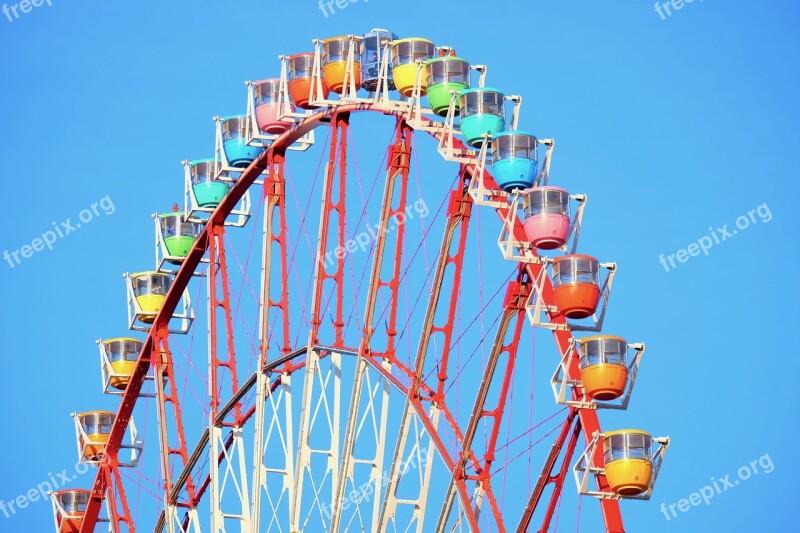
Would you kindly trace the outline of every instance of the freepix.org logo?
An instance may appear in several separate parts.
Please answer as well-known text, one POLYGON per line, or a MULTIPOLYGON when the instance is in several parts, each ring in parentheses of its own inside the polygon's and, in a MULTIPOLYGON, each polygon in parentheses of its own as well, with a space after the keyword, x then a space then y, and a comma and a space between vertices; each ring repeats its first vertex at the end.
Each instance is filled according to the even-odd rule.
POLYGON ((23 15, 30 13, 35 8, 41 7, 45 4, 50 7, 52 6, 52 0, 22 0, 21 2, 10 4, 3 4, 2 11, 9 23, 19 19, 23 15))
MULTIPOLYGON (((55 474, 48 472, 48 479, 40 483, 26 492, 8 500, 0 499, 0 516, 6 519, 12 518, 19 512, 25 509, 30 505, 40 501, 47 501, 49 498, 49 493, 63 488, 90 470, 89 465, 79 462, 74 465, 73 469, 74 473, 71 476, 66 468, 55 474)), ((7 531, 2 527, 0 527, 0 531, 7 531)))
POLYGON ((709 227, 709 234, 705 235, 688 245, 685 249, 681 249, 672 254, 660 254, 659 261, 667 273, 675 269, 679 264, 688 262, 691 258, 702 254, 708 256, 712 248, 730 239, 760 222, 768 223, 774 218, 768 205, 765 201, 756 208, 748 211, 746 215, 741 215, 735 219, 735 228, 729 228, 730 224, 726 224, 721 227, 709 227))
POLYGON ((408 221, 413 219, 417 216, 424 219, 430 212, 430 211, 424 199, 421 198, 413 203, 409 203, 404 210, 396 213, 390 217, 386 224, 379 223, 374 225, 366 224, 367 231, 362 231, 344 243, 344 245, 327 252, 324 257, 320 258, 325 266, 331 266, 338 260, 344 259, 347 254, 352 253, 358 250, 365 251, 369 248, 371 244, 378 240, 379 235, 385 235, 391 231, 394 231, 408 221))
POLYGON ((680 516, 677 512, 684 513, 702 504, 710 506, 714 497, 722 494, 761 473, 768 475, 774 471, 774 464, 769 454, 765 454, 760 457, 751 461, 746 465, 741 466, 736 473, 736 478, 731 479, 733 474, 724 475, 718 478, 710 478, 711 484, 703 486, 697 491, 692 493, 687 497, 670 504, 662 503, 659 509, 666 519, 670 521, 680 516))
POLYGON ((62 239, 81 228, 82 224, 86 224, 92 221, 102 213, 107 217, 115 213, 115 205, 108 195, 98 201, 91 204, 90 208, 82 209, 78 215, 78 222, 73 222, 72 217, 58 223, 52 222, 52 228, 42 233, 40 237, 34 238, 30 244, 25 244, 14 250, 4 250, 3 258, 11 268, 21 264, 23 260, 31 258, 36 253, 45 249, 52 250, 58 240, 62 239))
MULTIPOLYGON (((339 501, 337 506, 340 511, 345 511, 352 506, 358 506, 364 503, 369 503, 375 495, 376 488, 387 483, 389 480, 398 481, 410 470, 414 470, 426 467, 429 460, 434 460, 428 456, 428 450, 424 449, 420 449, 417 453, 413 454, 406 460, 400 463, 397 473, 393 479, 387 471, 377 474, 377 477, 371 479, 365 482, 358 487, 355 487, 339 501)), ((335 509, 325 503, 320 503, 320 509, 327 519, 330 520, 335 509)))
MULTIPOLYGON (((696 0, 667 0, 665 1, 657 1, 655 4, 655 11, 661 18, 661 20, 665 20, 673 15, 673 13, 683 9, 687 4, 691 4, 696 0)), ((698 0, 701 2, 704 0, 698 0)))
POLYGON ((360 1, 366 3, 370 0, 323 0, 319 0, 318 7, 325 17, 326 19, 331 15, 336 15, 336 8, 343 10, 351 4, 357 3, 360 1))

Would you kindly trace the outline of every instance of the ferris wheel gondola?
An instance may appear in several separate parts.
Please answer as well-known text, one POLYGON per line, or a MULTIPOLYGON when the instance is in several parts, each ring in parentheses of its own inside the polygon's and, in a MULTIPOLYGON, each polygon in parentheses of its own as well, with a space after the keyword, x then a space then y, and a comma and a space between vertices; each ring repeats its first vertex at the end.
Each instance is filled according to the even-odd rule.
POLYGON ((119 393, 125 390, 133 373, 140 353, 144 344, 138 339, 127 337, 121 337, 97 341, 100 349, 101 373, 103 377, 103 390, 107 393, 119 393))
MULTIPOLYGON (((223 170, 221 162, 216 158, 191 161, 186 160, 182 162, 184 169, 184 212, 186 222, 201 224, 206 222, 217 207, 228 194, 234 181, 227 172, 223 170)), ((231 211, 231 216, 224 221, 226 225, 241 227, 245 226, 251 215, 251 203, 249 191, 246 191, 231 211)))
MULTIPOLYGON (((373 29, 365 34, 359 45, 359 59, 361 66, 362 80, 361 84, 368 92, 376 92, 381 81, 381 65, 389 63, 389 57, 386 55, 391 53, 390 44, 398 39, 397 35, 385 29, 373 29)), ((392 91, 396 89, 392 73, 387 76, 387 89, 392 91)))
POLYGON ((56 531, 58 533, 80 533, 83 519, 90 496, 90 491, 79 489, 66 489, 61 491, 51 492, 50 496, 54 514, 56 531))
MULTIPOLYGON (((172 275, 155 271, 147 271, 132 274, 124 273, 127 289, 128 317, 129 328, 133 331, 149 331, 151 325, 161 310, 174 279, 172 275)), ((184 290, 181 299, 182 310, 170 315, 169 320, 173 325, 169 328, 170 332, 178 334, 187 334, 194 319, 194 314, 188 292, 184 290)))
POLYGON ((431 40, 420 38, 405 38, 392 41, 390 45, 391 49, 392 79, 400 95, 410 98, 416 90, 419 96, 425 96, 427 92, 427 77, 423 76, 424 65, 436 56, 436 47, 431 40))

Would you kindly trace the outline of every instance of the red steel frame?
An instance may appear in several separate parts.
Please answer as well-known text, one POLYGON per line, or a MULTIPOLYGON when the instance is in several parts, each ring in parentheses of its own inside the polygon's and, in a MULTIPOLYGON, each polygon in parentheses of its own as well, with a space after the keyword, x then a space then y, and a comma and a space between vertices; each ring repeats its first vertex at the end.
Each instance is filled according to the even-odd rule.
MULTIPOLYGON (((211 375, 210 389, 211 393, 211 420, 216 419, 219 413, 221 386, 220 381, 221 374, 224 370, 228 371, 232 396, 239 390, 234 343, 234 328, 230 300, 230 291, 224 240, 224 225, 212 224, 211 229, 212 237, 209 241, 209 253, 211 259, 208 272, 209 302, 209 332, 211 375), (218 313, 222 309, 225 329, 225 345, 226 359, 221 359, 219 353, 219 320, 218 313)), ((238 402, 234 407, 234 421, 222 423, 230 427, 239 427, 244 423, 241 411, 241 406, 238 402)))
MULTIPOLYGON (((215 375, 224 368, 230 371, 234 396, 238 389, 223 237, 225 219, 253 183, 268 166, 271 172, 263 187, 269 209, 279 210, 279 232, 266 238, 281 245, 281 300, 272 302, 266 294, 262 304, 279 310, 283 316, 281 353, 290 353, 286 254, 285 185, 283 170, 286 148, 311 130, 330 122, 333 131, 326 177, 329 194, 323 199, 322 236, 317 261, 321 260, 327 247, 330 213, 338 211, 337 245, 345 245, 345 181, 349 114, 358 111, 384 111, 362 103, 320 111, 279 137, 240 177, 209 219, 181 267, 149 333, 121 403, 91 493, 80 533, 93 533, 104 499, 109 498, 113 523, 117 532, 122 522, 135 531, 119 476, 117 455, 148 370, 153 366, 159 398, 159 416, 166 416, 171 405, 177 434, 177 446, 169 446, 166 424, 162 422, 162 464, 169 503, 178 507, 194 508, 209 484, 208 478, 197 489, 190 475, 183 481, 188 501, 173 499, 172 472, 182 470, 170 460, 176 455, 185 467, 188 457, 168 341, 168 323, 196 269, 207 252, 211 254, 210 281, 212 372, 212 412, 216 413, 220 403, 215 375), (216 311, 223 309, 227 340, 227 359, 217 357, 216 311), (339 178, 336 190, 332 186, 337 161, 339 178), (220 278, 222 297, 217 297, 216 278, 220 278), (170 391, 164 390, 164 374, 170 391), (122 514, 116 509, 119 500, 122 514)), ((393 340, 396 324, 396 299, 403 240, 398 237, 393 278, 385 282, 378 279, 372 291, 388 286, 393 296, 389 325, 389 344, 384 352, 373 352, 369 344, 371 322, 365 322, 364 336, 358 354, 376 370, 382 372, 381 360, 388 360, 409 377, 408 398, 453 476, 453 482, 462 502, 468 502, 467 481, 476 483, 484 490, 499 531, 505 531, 489 475, 504 409, 531 282, 539 277, 543 265, 520 264, 517 279, 509 283, 504 304, 504 319, 492 349, 492 371, 502 355, 507 361, 498 402, 492 409, 486 409, 484 388, 477 399, 468 428, 463 434, 446 404, 443 394, 459 291, 453 289, 447 298, 443 297, 441 283, 445 268, 455 268, 454 286, 459 286, 472 199, 460 186, 451 193, 446 234, 429 304, 415 369, 406 368, 395 356, 393 340), (428 338, 438 332, 445 335, 441 369, 435 390, 422 381, 428 338), (459 456, 451 458, 426 413, 424 403, 437 404, 462 446, 459 456), (483 417, 491 420, 490 446, 481 458, 477 457, 470 446, 475 427, 483 417), (440 298, 448 304, 447 320, 442 326, 432 324, 440 298), (450 239, 458 234, 458 251, 450 256, 450 239), (506 344, 506 330, 513 324, 512 340, 506 344)), ((581 431, 587 443, 600 428, 596 411, 571 408, 516 531, 528 531, 535 511, 541 504, 547 484, 553 487, 540 531, 548 531, 581 431)), ((311 345, 319 342, 322 284, 328 279, 336 283, 335 348, 343 348, 343 285, 344 259, 339 257, 333 275, 319 267, 312 313, 311 345)), ((401 197, 405 197, 412 130, 399 115, 395 139, 390 149, 389 169, 402 180, 401 197)), ((618 500, 600 500, 606 532, 624 533, 618 500)), ((565 353, 572 337, 570 331, 554 331, 555 341, 561 353, 565 353)), ((542 293, 545 303, 554 305, 552 282, 546 277, 542 293)), ((252 408, 244 414, 236 404, 233 425, 242 424, 253 414, 252 408)), ((479 530, 475 510, 466 505, 465 516, 472 529, 479 530)), ((580 375, 577 355, 569 363, 569 378, 577 380, 580 375)), ((477 169, 473 164, 460 166, 462 179, 469 180, 477 169)), ((525 232, 516 220, 513 235, 518 240, 525 241, 525 232)), ((555 324, 565 324, 566 318, 554 311, 548 319, 555 324)), ((260 350, 262 363, 266 363, 267 339, 265 334, 260 350)), ((599 491, 610 490, 604 476, 598 476, 599 491)), ((592 459, 599 468, 604 463, 600 448, 592 459)), ((497 188, 488 171, 483 178, 488 188, 497 188)), ((384 373, 386 379, 405 390, 395 375, 384 373)), ((507 216, 507 208, 497 208, 501 220, 507 216)), ((304 365, 286 362, 287 369, 297 369, 304 365)), ((379 274, 381 258, 376 250, 375 264, 379 274)), ((459 140, 453 139, 457 149, 463 148, 459 140)))
POLYGON ((313 298, 311 329, 309 344, 313 346, 320 344, 319 331, 322 323, 323 303, 323 287, 326 281, 331 280, 336 286, 336 304, 334 324, 335 336, 333 347, 344 347, 343 329, 344 325, 344 271, 345 265, 344 254, 335 254, 336 266, 334 274, 328 273, 323 261, 330 237, 331 216, 335 211, 337 215, 336 238, 337 250, 344 250, 346 237, 345 216, 346 177, 347 173, 347 137, 349 129, 349 112, 334 112, 331 121, 332 132, 329 158, 326 169, 323 197, 321 229, 316 260, 317 276, 313 298))
MULTIPOLYGON (((267 226, 268 232, 264 243, 267 265, 271 264, 273 242, 278 244, 280 252, 279 258, 281 287, 279 301, 273 301, 270 296, 269 289, 269 279, 265 284, 262 299, 263 305, 278 310, 281 315, 281 321, 282 345, 280 350, 283 355, 289 354, 292 350, 291 342, 289 310, 288 267, 288 232, 286 222, 286 190, 284 174, 285 154, 282 150, 273 149, 267 153, 269 174, 264 184, 263 191, 265 202, 265 218, 268 222, 267 226), (273 231, 274 216, 277 212, 278 218, 278 232, 273 231)), ((267 355, 269 346, 269 335, 265 334, 260 349, 260 368, 268 363, 267 355)), ((265 332, 269 331, 269 313, 265 311, 261 331, 265 332)))
POLYGON ((133 522, 123 487, 118 464, 113 465, 109 464, 102 467, 106 469, 107 475, 110 480, 111 486, 110 492, 112 497, 108 498, 109 519, 114 525, 114 531, 121 531, 121 524, 125 524, 128 531, 135 531, 135 526, 133 522))
POLYGON ((167 498, 166 503, 178 507, 191 507, 196 491, 193 480, 190 476, 186 482, 187 492, 190 501, 181 502, 170 496, 173 492, 172 481, 172 471, 180 471, 188 463, 189 457, 185 434, 182 414, 171 352, 169 348, 167 327, 165 325, 162 331, 153 338, 154 346, 158 347, 156 354, 151 353, 151 357, 155 357, 154 371, 157 401, 157 407, 159 422, 159 436, 161 452, 162 472, 165 483, 164 487, 167 498), (177 441, 177 446, 171 446, 166 421, 171 407, 177 441), (178 457, 180 461, 177 465, 172 462, 172 456, 178 457))

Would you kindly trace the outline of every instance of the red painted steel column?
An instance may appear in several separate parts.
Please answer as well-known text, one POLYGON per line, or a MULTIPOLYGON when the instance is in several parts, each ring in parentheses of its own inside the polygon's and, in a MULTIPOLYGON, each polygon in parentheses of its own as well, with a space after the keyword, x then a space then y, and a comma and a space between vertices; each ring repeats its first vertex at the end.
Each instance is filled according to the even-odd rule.
MULTIPOLYGON (((444 402, 448 366, 453 344, 455 322, 460 292, 455 288, 460 287, 465 257, 466 243, 473 204, 470 196, 464 190, 455 190, 450 193, 445 231, 439 253, 437 267, 434 275, 424 323, 422 329, 417 356, 412 370, 414 374, 408 393, 409 397, 420 402, 425 401, 434 401, 443 406, 443 413, 453 428, 457 438, 462 441, 463 435, 444 402), (430 338, 440 332, 444 338, 442 343, 440 371, 437 375, 438 383, 435 390, 429 387, 423 382, 430 338), (444 297, 447 308, 446 316, 441 326, 435 323, 437 309, 444 297), (448 268, 453 268, 453 282, 451 287, 447 287, 450 293, 444 293, 443 281, 448 268), (452 255, 450 251, 453 238, 457 238, 457 247, 452 255)), ((462 166, 462 175, 465 170, 462 166)))
POLYGON ((182 471, 184 466, 188 463, 188 452, 183 421, 183 415, 178 392, 172 356, 167 337, 168 333, 165 326, 155 337, 156 346, 160 346, 160 352, 156 359, 155 382, 157 393, 157 407, 161 423, 159 429, 161 442, 162 472, 165 484, 164 488, 166 496, 165 500, 174 505, 191 506, 195 499, 195 485, 190 475, 186 483, 187 500, 180 503, 177 495, 173 498, 171 494, 173 486, 172 473, 182 471), (170 417, 174 420, 177 446, 173 447, 170 443, 170 435, 168 434, 166 420, 170 417), (174 466, 171 460, 172 456, 177 456, 179 460, 174 466), (169 391, 165 390, 168 386, 169 391))
POLYGON ((570 471, 571 463, 579 438, 581 432, 580 421, 578 420, 573 429, 562 461, 562 465, 556 475, 551 477, 549 481, 555 485, 544 517, 542 526, 538 533, 543 533, 548 531, 559 502, 565 480, 570 471))
POLYGON ((377 281, 376 287, 370 288, 370 295, 368 301, 368 312, 374 312, 375 298, 380 290, 385 287, 389 288, 391 295, 389 299, 389 315, 386 321, 387 345, 383 351, 374 351, 371 342, 374 328, 372 323, 365 320, 360 354, 377 359, 386 358, 394 364, 399 362, 396 357, 395 340, 397 333, 397 313, 400 283, 402 275, 402 263, 405 240, 405 219, 399 223, 398 214, 405 216, 413 130, 403 120, 398 120, 395 133, 395 140, 389 151, 387 166, 387 192, 382 212, 386 214, 385 219, 381 220, 379 233, 375 243, 375 258, 370 279, 377 281), (388 225, 393 216, 395 221, 392 227, 396 227, 396 239, 393 260, 392 278, 386 282, 381 277, 388 225), (396 208, 392 208, 394 185, 399 180, 399 196, 396 208))
MULTIPOLYGON (((527 531, 532 520, 534 512, 538 506, 547 485, 553 483, 557 476, 552 475, 554 470, 572 428, 576 421, 577 417, 577 409, 571 408, 556 441, 551 447, 551 451, 546 460, 539 478, 534 488, 521 518, 517 529, 517 533, 523 533, 527 531)), ((564 458, 563 462, 568 464, 571 459, 571 454, 567 454, 564 458)))
MULTIPOLYGON (((264 334, 260 349, 260 368, 267 364, 268 360, 269 340, 271 335, 268 309, 275 309, 280 313, 281 343, 280 351, 284 356, 292 351, 289 311, 288 248, 288 234, 286 216, 286 186, 284 173, 285 159, 285 152, 271 149, 268 154, 268 164, 269 174, 264 184, 263 191, 265 202, 265 220, 272 221, 268 225, 271 234, 266 236, 266 246, 272 247, 277 243, 279 250, 279 255, 277 259, 280 266, 280 298, 274 301, 269 293, 262 294, 262 305, 267 307, 263 316, 263 322, 261 330, 264 334), (276 212, 279 220, 277 234, 273 229, 276 212)), ((273 257, 271 250, 268 257, 273 257)), ((270 265, 265 265, 268 270, 270 265)))
MULTIPOLYGON (((502 315, 486 367, 462 444, 461 456, 454 476, 463 501, 469 501, 465 480, 474 481, 481 485, 485 492, 499 533, 505 533, 505 528, 500 509, 494 496, 489 475, 506 400, 509 393, 514 361, 518 348, 523 325, 527 323, 525 306, 530 290, 531 283, 523 266, 519 266, 517 279, 509 282, 504 299, 502 315), (483 459, 483 464, 479 464, 474 475, 467 474, 466 467, 468 457, 473 453, 472 444, 477 430, 483 418, 493 418, 487 449, 483 459), (507 362, 497 404, 491 411, 486 408, 489 392, 497 366, 504 355, 507 362), (510 329, 512 338, 506 343, 510 329)), ((478 530, 477 521, 472 528, 478 530)))
POLYGON ((109 465, 107 476, 112 481, 109 488, 111 498, 108 498, 110 510, 110 519, 114 528, 114 533, 122 532, 127 533, 135 533, 136 528, 131 517, 129 505, 128 505, 118 467, 109 465), (119 526, 123 523, 127 526, 123 531, 119 526))
POLYGON ((322 232, 316 261, 320 262, 318 278, 314 287, 315 294, 313 299, 314 305, 312 312, 312 328, 310 340, 311 346, 320 344, 319 334, 325 310, 323 306, 325 281, 331 280, 336 285, 334 330, 335 334, 334 347, 344 348, 343 332, 344 265, 346 205, 345 196, 347 169, 347 138, 349 127, 349 113, 334 112, 331 121, 332 130, 329 157, 326 168, 324 189, 326 193, 323 199, 321 218, 322 232), (337 246, 334 250, 336 269, 333 274, 329 274, 325 265, 327 261, 325 254, 328 249, 331 226, 331 217, 334 211, 337 215, 336 239, 337 246))
MULTIPOLYGON (((478 474, 486 491, 488 500, 498 526, 498 531, 505 532, 505 527, 502 520, 501 510, 497 502, 491 483, 491 467, 495 459, 495 453, 503 416, 510 391, 513 374, 523 325, 527 323, 526 309, 525 305, 530 292, 531 281, 526 274, 521 276, 518 282, 509 287, 504 306, 509 317, 515 321, 511 339, 502 348, 501 353, 505 354, 507 362, 497 405, 493 410, 484 412, 483 417, 493 418, 492 428, 487 449, 484 455, 483 471, 478 474)), ((520 269, 522 275, 524 270, 520 269)))
MULTIPOLYGON (((211 236, 209 244, 209 255, 211 259, 208 272, 209 302, 209 339, 210 361, 209 376, 211 395, 211 420, 215 419, 218 413, 221 401, 220 396, 221 392, 220 377, 222 371, 226 369, 230 375, 230 383, 231 397, 239 390, 234 340, 234 331, 230 300, 230 290, 224 239, 224 225, 218 225, 214 224, 211 228, 211 236), (225 355, 224 359, 219 356, 220 332, 218 310, 223 312, 224 327, 225 355)), ((235 423, 222 425, 237 426, 241 421, 241 405, 237 404, 234 409, 235 423)))

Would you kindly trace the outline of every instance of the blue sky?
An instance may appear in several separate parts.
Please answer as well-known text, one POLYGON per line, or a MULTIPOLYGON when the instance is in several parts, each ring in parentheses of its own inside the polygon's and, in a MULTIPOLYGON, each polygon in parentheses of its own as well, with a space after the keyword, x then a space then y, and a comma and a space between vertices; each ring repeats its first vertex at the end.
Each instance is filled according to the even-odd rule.
MULTIPOLYGON (((311 39, 388 27, 401 36, 422 36, 456 47, 461 56, 489 65, 488 84, 525 96, 520 127, 557 140, 552 182, 589 195, 580 249, 621 265, 605 330, 647 342, 648 348, 630 410, 600 414, 603 428, 640 427, 673 439, 653 500, 622 504, 626 526, 632 532, 786 531, 792 518, 790 495, 799 472, 794 456, 794 377, 800 365, 780 339, 797 329, 799 292, 791 270, 797 263, 798 225, 791 219, 798 190, 794 155, 798 145, 798 8, 794 2, 694 1, 662 18, 650 1, 585 2, 463 1, 420 2, 359 1, 325 16, 313 1, 275 2, 201 0, 196 2, 74 3, 54 0, 10 20, 0 14, 0 108, 6 128, 0 148, 0 170, 8 193, 0 252, 17 250, 69 218, 74 226, 84 210, 98 204, 82 226, 13 267, 0 261, 0 310, 5 368, 0 374, 0 403, 6 428, 0 441, 0 499, 9 502, 65 468, 72 473, 75 452, 68 412, 94 407, 115 409, 114 399, 100 397, 94 339, 125 334, 123 272, 151 268, 152 230, 149 216, 181 201, 181 159, 208 157, 213 147, 212 116, 244 112, 244 80, 277 75, 277 54, 310 50, 311 39), (690 495, 762 457, 761 473, 668 520, 660 509, 690 495), (731 236, 681 263, 676 254, 726 226, 731 236), (658 260, 676 253, 675 266, 667 269, 658 260)), ((1 532, 47 531, 52 515, 41 500, 0 521, 1 532)), ((422 179, 438 181, 442 167, 431 145, 419 155, 422 179)), ((580 531, 597 531, 601 520, 595 501, 582 499, 580 531)), ((361 153, 383 151, 391 127, 377 141, 364 139, 361 153)), ((574 484, 569 483, 563 511, 575 526, 574 484)), ((318 154, 297 165, 315 171, 318 154)), ((92 474, 85 474, 73 486, 89 486, 92 474)), ((375 161, 363 173, 370 176, 381 162, 375 161)), ((535 382, 546 388, 546 369, 535 382)))

